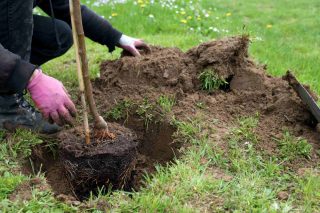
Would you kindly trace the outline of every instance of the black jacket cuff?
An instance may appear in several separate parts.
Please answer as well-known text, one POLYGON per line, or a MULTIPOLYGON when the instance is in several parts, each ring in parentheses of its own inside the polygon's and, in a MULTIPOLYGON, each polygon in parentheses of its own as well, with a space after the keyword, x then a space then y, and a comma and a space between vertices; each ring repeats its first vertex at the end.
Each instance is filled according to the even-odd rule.
POLYGON ((117 30, 113 28, 110 35, 108 36, 107 37, 105 44, 108 47, 109 51, 109 52, 113 52, 115 49, 115 47, 119 45, 119 42, 122 35, 122 33, 117 30))
POLYGON ((29 80, 37 66, 29 63, 25 61, 21 60, 19 61, 18 61, 12 74, 11 73, 11 77, 8 79, 7 86, 9 93, 21 93, 27 87, 29 80))

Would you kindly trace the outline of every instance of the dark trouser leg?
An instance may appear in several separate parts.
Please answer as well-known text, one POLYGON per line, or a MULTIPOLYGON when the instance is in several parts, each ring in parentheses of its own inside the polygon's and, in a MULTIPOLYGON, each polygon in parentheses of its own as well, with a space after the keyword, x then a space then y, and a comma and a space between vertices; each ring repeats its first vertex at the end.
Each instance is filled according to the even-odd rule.
POLYGON ((32 40, 31 55, 30 62, 37 65, 41 65, 50 60, 60 56, 64 54, 72 45, 73 41, 72 40, 72 33, 71 29, 68 24, 62 21, 55 19, 55 23, 57 32, 55 30, 52 18, 42 16, 34 15, 33 17, 34 23, 34 27, 32 40), (57 42, 60 41, 60 44, 57 42))
POLYGON ((33 0, 0 0, 0 42, 2 46, 11 52, 21 56, 22 59, 28 61, 30 57, 31 48, 31 44, 33 21, 32 11, 33 7, 33 0))

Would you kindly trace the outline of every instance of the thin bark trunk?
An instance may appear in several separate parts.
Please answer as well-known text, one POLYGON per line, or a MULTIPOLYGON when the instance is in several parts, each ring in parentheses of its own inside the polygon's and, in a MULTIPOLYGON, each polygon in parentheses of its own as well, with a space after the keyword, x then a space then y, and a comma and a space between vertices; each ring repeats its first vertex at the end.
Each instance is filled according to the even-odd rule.
POLYGON ((106 129, 108 128, 107 124, 104 120, 99 114, 93 97, 92 88, 88 70, 88 61, 86 56, 85 37, 82 22, 81 9, 79 0, 69 0, 70 4, 70 8, 72 21, 72 26, 74 37, 74 41, 76 49, 77 54, 77 58, 79 58, 79 62, 81 69, 82 76, 84 84, 86 98, 88 102, 90 111, 94 118, 95 123, 94 125, 95 129, 106 129))
MULTIPOLYGON (((81 61, 79 53, 79 49, 77 33, 76 30, 72 30, 73 34, 73 38, 74 42, 76 55, 77 71, 81 100, 83 111, 85 135, 85 138, 86 144, 90 144, 90 132, 88 119, 88 115, 86 102, 85 93, 85 88, 82 74, 81 67, 81 61)), ((77 29, 75 27, 75 20, 74 9, 73 0, 71 0, 69 1, 70 7, 70 11, 72 26, 73 29, 77 29)))

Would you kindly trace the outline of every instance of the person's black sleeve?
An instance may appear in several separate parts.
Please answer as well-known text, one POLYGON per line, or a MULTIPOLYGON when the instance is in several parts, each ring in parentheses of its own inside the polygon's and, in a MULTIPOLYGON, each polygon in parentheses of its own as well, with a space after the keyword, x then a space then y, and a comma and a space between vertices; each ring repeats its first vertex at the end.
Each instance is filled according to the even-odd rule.
MULTIPOLYGON (((92 40, 108 47, 110 52, 114 50, 120 39, 122 33, 115 29, 108 21, 104 19, 88 8, 82 4, 81 9, 82 15, 82 19, 84 30, 85 36, 92 40)), ((62 20, 66 22, 71 26, 70 12, 69 7, 69 0, 51 0, 52 2, 53 13, 55 18, 62 20)), ((52 16, 51 12, 50 1, 39 1, 38 6, 46 13, 50 16, 52 16)))
POLYGON ((0 93, 10 94, 22 92, 26 87, 29 80, 32 74, 36 68, 36 66, 25 61, 21 59, 21 57, 11 52, 6 49, 0 44, 0 93))

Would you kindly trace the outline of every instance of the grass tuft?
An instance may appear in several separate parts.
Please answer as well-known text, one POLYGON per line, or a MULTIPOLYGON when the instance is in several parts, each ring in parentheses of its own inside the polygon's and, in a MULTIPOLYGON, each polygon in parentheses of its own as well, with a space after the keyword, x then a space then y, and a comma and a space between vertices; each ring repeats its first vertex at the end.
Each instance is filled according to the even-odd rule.
POLYGON ((0 199, 4 199, 8 197, 7 196, 15 190, 15 188, 25 180, 28 179, 24 176, 20 175, 16 175, 6 171, 0 177, 0 199))
POLYGON ((123 100, 115 105, 111 110, 107 112, 107 117, 116 120, 125 119, 126 121, 129 116, 129 111, 133 105, 132 101, 128 100, 123 100))
POLYGON ((238 119, 238 127, 233 129, 231 132, 231 135, 229 143, 232 146, 245 145, 250 146, 254 145, 258 142, 258 138, 256 134, 255 133, 255 128, 257 127, 259 120, 259 116, 257 113, 255 116, 247 117, 242 117, 238 119))
POLYGON ((37 135, 28 130, 21 129, 17 129, 17 130, 12 136, 12 137, 7 139, 11 153, 12 157, 15 158, 19 157, 22 158, 26 158, 30 156, 32 151, 32 147, 33 147, 44 142, 40 139, 39 139, 37 135))
POLYGON ((147 129, 148 129, 150 123, 153 121, 154 117, 154 107, 149 101, 146 97, 141 104, 139 104, 137 109, 136 112, 144 121, 144 123, 147 129))
POLYGON ((214 72, 214 71, 210 69, 206 69, 199 75, 199 79, 201 82, 201 89, 205 90, 209 92, 213 92, 213 91, 218 89, 228 84, 228 82, 224 79, 218 76, 218 74, 214 72))
POLYGON ((291 135, 289 131, 285 131, 283 134, 283 138, 281 139, 275 139, 275 141, 277 141, 280 148, 279 153, 280 151, 280 156, 283 160, 290 161, 294 159, 294 158, 301 157, 310 158, 312 147, 308 142, 306 139, 304 139, 291 135))
POLYGON ((179 121, 174 118, 173 118, 171 122, 171 124, 177 127, 177 131, 174 134, 176 138, 183 138, 190 141, 196 137, 198 133, 200 133, 202 129, 202 127, 200 123, 197 119, 192 120, 190 119, 187 121, 179 121))
POLYGON ((162 95, 158 98, 157 103, 160 105, 161 109, 165 112, 163 113, 167 113, 171 112, 172 108, 175 104, 175 100, 174 97, 166 96, 167 95, 162 95))

